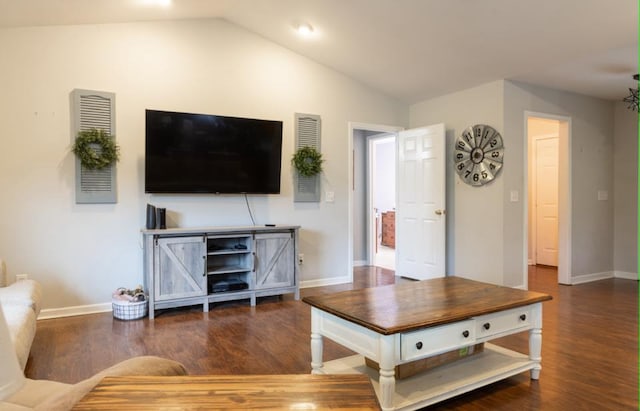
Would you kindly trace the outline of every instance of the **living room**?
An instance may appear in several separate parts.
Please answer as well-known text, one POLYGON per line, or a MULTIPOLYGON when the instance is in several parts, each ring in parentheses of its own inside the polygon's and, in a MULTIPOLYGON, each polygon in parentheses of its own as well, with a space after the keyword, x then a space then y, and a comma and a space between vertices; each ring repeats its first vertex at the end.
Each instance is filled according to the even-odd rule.
POLYGON ((0 71, 3 81, 1 106, 5 114, 0 130, 4 144, 0 175, 5 200, 1 217, 0 256, 5 260, 10 282, 24 272, 43 286, 43 307, 40 319, 110 311, 112 291, 120 286, 133 287, 143 282, 142 237, 147 202, 167 209, 170 227, 251 225, 244 196, 147 195, 144 189, 144 111, 153 109, 279 120, 284 123, 281 194, 248 197, 257 224, 292 224, 301 226, 299 250, 305 255, 301 271, 301 288, 351 282, 350 158, 348 124, 352 122, 413 128, 444 122, 450 142, 465 128, 476 123, 491 124, 505 137, 505 169, 492 184, 479 188, 464 185, 452 171, 447 176, 447 272, 486 282, 522 288, 527 286, 525 201, 510 202, 512 190, 524 197, 525 110, 572 118, 572 193, 570 245, 567 249, 571 284, 607 278, 637 278, 637 202, 637 157, 629 157, 637 151, 637 116, 622 103, 500 77, 473 84, 463 83, 457 90, 410 102, 389 95, 324 64, 319 63, 222 18, 9 27, 0 28, 0 48, 4 56, 0 71), (70 94, 74 88, 115 92, 116 123, 115 134, 122 156, 117 165, 117 204, 75 204, 75 158, 69 150, 74 137, 70 131, 70 94), (322 201, 313 204, 293 202, 293 176, 288 160, 294 154, 294 113, 314 113, 322 117, 322 152, 325 159, 322 201), (608 191, 609 201, 598 200, 597 191, 608 191), (477 219, 475 210, 487 210, 489 217, 477 219), (325 191, 334 192, 334 202, 326 202, 325 191))

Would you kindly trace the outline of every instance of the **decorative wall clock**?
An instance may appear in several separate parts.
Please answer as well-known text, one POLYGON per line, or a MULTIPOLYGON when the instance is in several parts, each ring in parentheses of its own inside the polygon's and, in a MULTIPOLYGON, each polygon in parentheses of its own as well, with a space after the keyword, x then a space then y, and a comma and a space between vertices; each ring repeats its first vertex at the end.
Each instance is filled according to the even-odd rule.
POLYGON ((454 162, 456 171, 462 180, 466 183, 473 186, 481 186, 491 181, 496 177, 503 165, 504 150, 502 137, 492 126, 480 124, 469 127, 463 131, 461 135, 456 139, 454 151, 454 162))

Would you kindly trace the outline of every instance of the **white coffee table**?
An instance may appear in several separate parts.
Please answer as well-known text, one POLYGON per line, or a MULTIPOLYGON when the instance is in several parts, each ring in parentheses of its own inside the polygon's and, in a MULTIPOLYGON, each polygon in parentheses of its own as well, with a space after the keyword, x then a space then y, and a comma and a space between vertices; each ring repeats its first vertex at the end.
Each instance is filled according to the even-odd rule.
POLYGON ((550 295, 493 285, 457 277, 448 277, 430 280, 306 297, 302 300, 311 305, 311 365, 313 374, 365 373, 370 376, 383 410, 411 410, 420 408, 528 370, 532 379, 538 379, 541 367, 542 302, 551 299, 550 295), (485 343, 485 351, 396 382, 395 366, 527 330, 529 331, 529 352, 524 354, 485 343), (323 340, 324 336, 358 353, 358 355, 323 363, 323 340), (379 372, 365 366, 364 356, 379 363, 379 372))

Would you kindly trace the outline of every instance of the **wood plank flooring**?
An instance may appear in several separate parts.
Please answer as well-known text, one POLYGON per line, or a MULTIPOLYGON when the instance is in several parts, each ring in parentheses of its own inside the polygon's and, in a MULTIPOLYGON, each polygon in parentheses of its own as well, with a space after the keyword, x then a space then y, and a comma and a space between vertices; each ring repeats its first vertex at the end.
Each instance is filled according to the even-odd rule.
MULTIPOLYGON (((260 298, 256 307, 250 307, 247 301, 213 304, 209 313, 203 313, 200 306, 160 311, 155 320, 118 321, 108 313, 38 321, 37 332, 26 371, 28 377, 74 383, 119 361, 138 355, 156 355, 181 361, 193 375, 232 374, 293 374, 310 372, 310 307, 289 296, 260 298)), ((427 408, 431 410, 638 410, 638 281, 612 279, 572 286, 558 286, 556 269, 540 266, 529 269, 529 290, 550 293, 554 299, 543 304, 543 366, 540 381, 533 381, 524 373, 427 408)), ((394 277, 392 271, 373 267, 356 268, 354 284, 303 289, 302 296, 354 288, 378 286, 407 280, 394 277)), ((529 341, 525 333, 494 340, 498 345, 526 352, 529 341)), ((352 354, 349 350, 325 339, 325 361, 352 354)))

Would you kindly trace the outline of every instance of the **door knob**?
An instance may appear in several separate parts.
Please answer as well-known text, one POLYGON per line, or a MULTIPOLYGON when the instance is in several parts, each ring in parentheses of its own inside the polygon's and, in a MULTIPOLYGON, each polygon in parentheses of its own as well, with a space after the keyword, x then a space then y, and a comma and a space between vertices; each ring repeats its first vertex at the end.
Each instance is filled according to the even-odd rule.
POLYGON ((445 214, 445 210, 443 210, 437 209, 439 210, 435 210, 435 214, 437 215, 441 215, 445 214))

